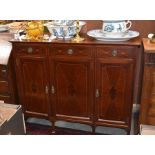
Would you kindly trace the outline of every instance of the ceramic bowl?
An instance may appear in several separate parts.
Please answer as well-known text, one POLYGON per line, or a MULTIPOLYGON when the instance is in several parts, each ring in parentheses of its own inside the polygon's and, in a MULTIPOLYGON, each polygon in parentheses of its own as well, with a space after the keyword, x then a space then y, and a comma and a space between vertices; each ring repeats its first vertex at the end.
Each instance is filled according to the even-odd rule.
MULTIPOLYGON (((47 28, 51 34, 52 35, 56 36, 58 39, 70 39, 74 37, 76 33, 76 25, 75 21, 72 25, 63 25, 65 24, 61 25, 62 24, 58 25, 53 22, 49 22, 45 24, 44 24, 47 28)), ((87 23, 83 21, 80 21, 79 24, 79 31, 80 31, 82 27, 87 23)))
POLYGON ((65 25, 63 26, 67 25, 70 26, 68 25, 73 25, 74 24, 74 20, 54 20, 53 23, 55 25, 65 25))

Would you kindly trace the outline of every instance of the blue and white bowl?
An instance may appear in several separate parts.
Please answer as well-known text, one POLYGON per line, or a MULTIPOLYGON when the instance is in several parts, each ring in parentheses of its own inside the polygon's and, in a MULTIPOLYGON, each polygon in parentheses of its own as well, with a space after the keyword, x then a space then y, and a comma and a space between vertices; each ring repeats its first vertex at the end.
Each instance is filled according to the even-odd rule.
MULTIPOLYGON (((44 24, 47 28, 51 34, 52 35, 56 36, 58 39, 70 39, 74 37, 76 33, 76 24, 75 22, 72 24, 71 25, 57 24, 54 22, 49 22, 45 24, 44 24)), ((82 26, 83 26, 87 23, 83 21, 79 21, 79 30, 81 30, 82 26)))

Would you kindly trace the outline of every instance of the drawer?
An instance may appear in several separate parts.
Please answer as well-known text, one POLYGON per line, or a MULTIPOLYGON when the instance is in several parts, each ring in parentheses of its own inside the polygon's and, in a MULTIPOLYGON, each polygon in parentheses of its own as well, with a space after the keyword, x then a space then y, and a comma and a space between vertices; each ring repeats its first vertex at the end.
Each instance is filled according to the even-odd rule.
POLYGON ((8 82, 6 81, 0 81, 0 94, 8 94, 9 90, 8 82))
POLYGON ((6 80, 7 78, 7 66, 4 65, 0 65, 0 81, 6 80))
POLYGON ((53 55, 58 56, 65 56, 69 57, 71 56, 88 57, 92 57, 92 48, 90 47, 81 47, 77 46, 79 47, 73 46, 61 46, 59 47, 52 47, 52 51, 51 49, 53 55))
POLYGON ((111 46, 105 46, 103 47, 97 48, 96 57, 99 58, 115 57, 118 58, 131 58, 135 57, 135 53, 137 52, 133 51, 136 49, 133 47, 127 47, 111 46))
POLYGON ((32 44, 25 44, 27 45, 23 44, 19 44, 14 46, 13 47, 13 51, 19 54, 22 53, 20 54, 24 54, 28 55, 26 54, 33 55, 45 55, 46 54, 46 50, 45 46, 38 45, 32 44))
POLYGON ((11 101, 11 97, 6 95, 7 96, 3 95, 0 94, 0 100, 3 100, 5 104, 6 103, 13 103, 11 101))

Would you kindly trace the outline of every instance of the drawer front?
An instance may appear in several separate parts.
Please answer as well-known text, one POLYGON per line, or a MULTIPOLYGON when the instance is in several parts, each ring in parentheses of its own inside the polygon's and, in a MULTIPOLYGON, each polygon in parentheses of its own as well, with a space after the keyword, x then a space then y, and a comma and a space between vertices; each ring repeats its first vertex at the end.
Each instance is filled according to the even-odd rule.
POLYGON ((131 58, 135 57, 136 52, 134 47, 127 47, 111 46, 105 46, 103 47, 97 48, 96 57, 99 58, 105 58, 109 57, 113 58, 111 57, 115 58, 113 57, 118 58, 131 58))
POLYGON ((23 44, 19 44, 14 46, 13 47, 15 52, 19 54, 22 53, 20 54, 33 55, 45 55, 46 53, 46 48, 44 46, 31 44, 25 44, 27 45, 23 44))
POLYGON ((8 82, 6 81, 0 81, 0 94, 8 94, 9 90, 8 82))
POLYGON ((0 65, 0 81, 6 80, 7 78, 7 67, 3 65, 0 65))
POLYGON ((90 47, 81 47, 77 46, 79 47, 73 46, 62 46, 58 47, 52 47, 51 50, 52 53, 51 54, 59 57, 60 56, 65 56, 69 57, 73 56, 74 58, 74 56, 79 57, 92 57, 92 48, 90 47))
POLYGON ((13 103, 11 101, 11 97, 9 96, 4 96, 0 94, 0 100, 4 101, 4 103, 13 103))

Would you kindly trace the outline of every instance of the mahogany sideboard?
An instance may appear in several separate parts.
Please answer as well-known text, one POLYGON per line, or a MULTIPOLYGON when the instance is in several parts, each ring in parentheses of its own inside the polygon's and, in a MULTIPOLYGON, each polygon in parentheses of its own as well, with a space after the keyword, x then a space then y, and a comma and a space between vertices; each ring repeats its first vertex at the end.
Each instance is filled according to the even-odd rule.
POLYGON ((142 53, 141 42, 139 38, 124 42, 105 42, 97 41, 87 36, 84 41, 80 43, 69 41, 54 40, 51 42, 41 42, 19 41, 12 41, 13 47, 12 53, 16 75, 16 80, 18 96, 19 98, 18 103, 22 105, 25 117, 39 117, 49 119, 52 123, 52 131, 55 132, 55 122, 58 120, 63 120, 73 122, 85 123, 92 126, 92 132, 95 133, 95 127, 100 125, 121 128, 126 130, 129 135, 130 132, 132 108, 133 102, 139 102, 138 95, 139 97, 139 83, 141 68, 141 63, 142 53))

